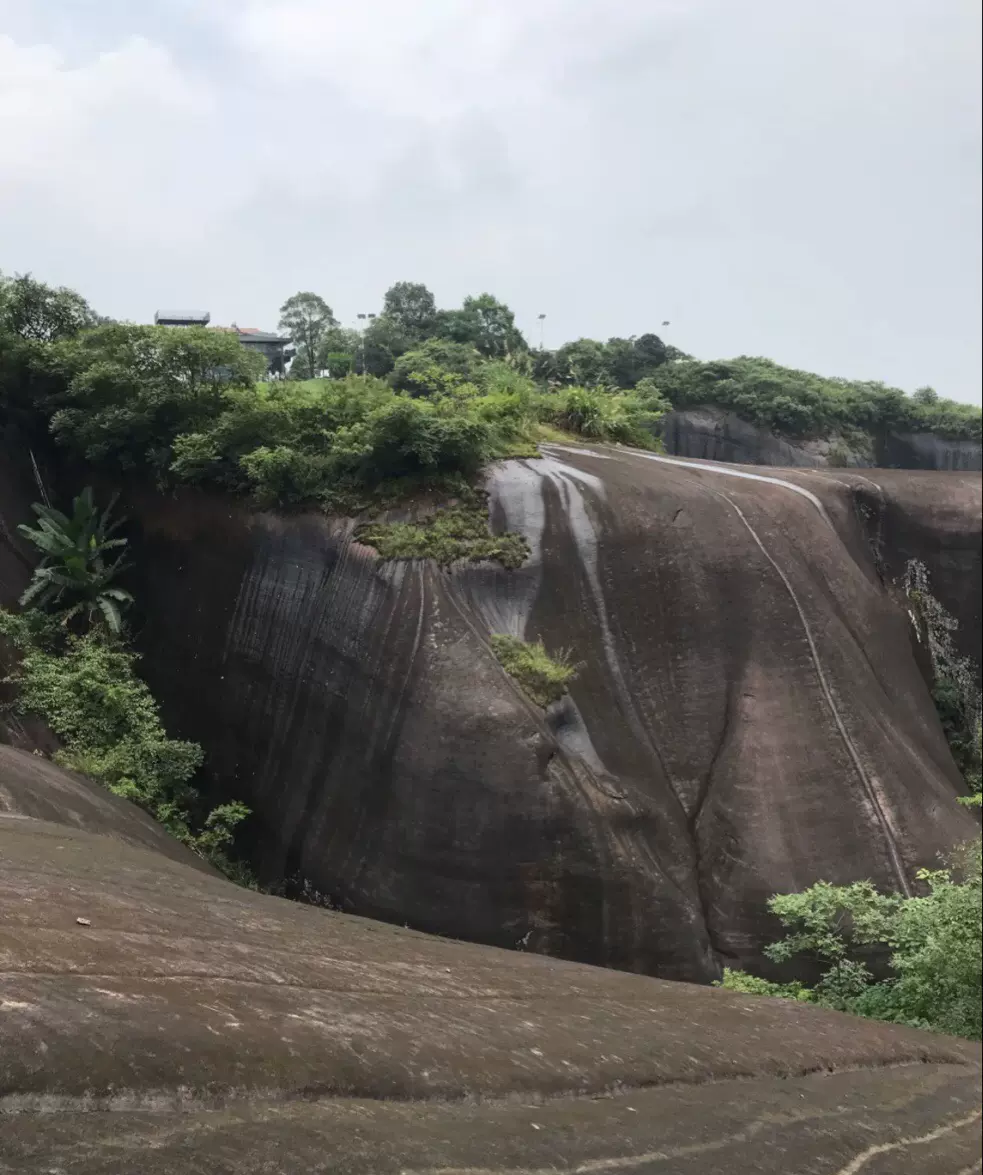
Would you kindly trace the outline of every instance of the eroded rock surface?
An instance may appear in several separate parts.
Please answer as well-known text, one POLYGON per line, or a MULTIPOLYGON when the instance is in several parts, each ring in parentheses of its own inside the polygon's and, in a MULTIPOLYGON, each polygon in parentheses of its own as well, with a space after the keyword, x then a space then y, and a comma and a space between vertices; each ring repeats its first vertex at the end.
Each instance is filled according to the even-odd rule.
POLYGON ((264 878, 300 876, 345 909, 443 934, 680 979, 711 980, 723 965, 754 961, 776 932, 764 903, 775 892, 864 878, 899 889, 974 829, 973 818, 954 801, 961 788, 918 663, 904 610, 889 588, 904 555, 924 558, 946 606, 964 618, 966 639, 979 637, 980 481, 975 475, 744 470, 624 451, 556 450, 541 459, 503 464, 490 477, 493 523, 526 534, 533 556, 517 573, 482 564, 443 570, 424 562, 384 563, 351 539, 352 524, 315 515, 279 517, 195 496, 140 504, 144 669, 174 731, 203 742, 218 792, 251 804, 256 857, 264 878), (568 699, 545 714, 526 699, 489 652, 489 633, 508 632, 570 651, 584 665, 568 699))
POLYGON ((179 848, 162 856, 139 813, 21 752, 0 747, 0 1172, 56 1171, 63 1175, 326 1173, 333 1175, 530 1175, 549 1172, 639 1171, 689 1175, 809 1172, 838 1175, 972 1171, 979 1158, 979 1048, 966 1042, 849 1018, 799 1004, 749 997, 445 940, 235 888, 179 848))

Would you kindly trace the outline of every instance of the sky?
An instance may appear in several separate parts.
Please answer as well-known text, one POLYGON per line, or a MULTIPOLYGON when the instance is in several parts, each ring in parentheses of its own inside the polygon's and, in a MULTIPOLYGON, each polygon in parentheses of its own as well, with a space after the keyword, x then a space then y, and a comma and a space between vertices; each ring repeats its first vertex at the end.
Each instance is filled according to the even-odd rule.
POLYGON ((158 308, 205 308, 215 323, 274 328, 282 300, 301 288, 321 293, 344 324, 379 309, 384 291, 396 280, 425 281, 445 307, 487 290, 508 303, 530 341, 556 346, 572 338, 655 333, 702 359, 756 353, 828 375, 881 380, 908 390, 927 384, 956 399, 980 402, 981 228, 980 4, 975 0, 0 0, 0 268, 76 288, 104 315, 149 322, 158 308))

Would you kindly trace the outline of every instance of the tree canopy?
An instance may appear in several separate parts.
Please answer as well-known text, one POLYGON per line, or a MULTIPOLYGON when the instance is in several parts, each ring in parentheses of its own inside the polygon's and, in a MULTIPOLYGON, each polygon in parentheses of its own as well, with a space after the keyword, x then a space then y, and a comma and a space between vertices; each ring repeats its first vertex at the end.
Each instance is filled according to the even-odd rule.
POLYGON ((314 378, 318 371, 317 364, 322 352, 322 346, 325 335, 329 329, 338 325, 330 306, 317 294, 310 292, 299 292, 286 300, 280 308, 279 328, 289 334, 297 349, 295 360, 305 367, 308 378, 314 378))

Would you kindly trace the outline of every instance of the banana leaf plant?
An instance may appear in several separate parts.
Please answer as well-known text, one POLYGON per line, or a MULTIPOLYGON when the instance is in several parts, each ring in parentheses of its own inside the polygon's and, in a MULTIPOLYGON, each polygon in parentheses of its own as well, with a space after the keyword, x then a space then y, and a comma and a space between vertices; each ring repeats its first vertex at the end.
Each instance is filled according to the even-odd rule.
POLYGON ((58 613, 62 624, 67 625, 76 617, 85 616, 89 624, 103 622, 111 633, 118 635, 122 630, 122 612, 132 601, 131 595, 112 582, 128 566, 121 551, 127 544, 126 538, 112 537, 125 520, 110 520, 117 495, 102 512, 96 505, 91 487, 86 487, 73 501, 71 516, 46 504, 36 503, 32 507, 38 519, 37 526, 19 525, 18 532, 41 553, 41 560, 19 602, 25 607, 34 606, 58 613))

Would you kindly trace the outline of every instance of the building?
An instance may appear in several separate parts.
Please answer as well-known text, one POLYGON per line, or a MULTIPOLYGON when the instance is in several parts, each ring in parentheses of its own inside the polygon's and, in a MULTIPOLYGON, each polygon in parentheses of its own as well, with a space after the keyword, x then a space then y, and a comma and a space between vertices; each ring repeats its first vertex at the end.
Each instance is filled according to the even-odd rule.
POLYGON ((237 333, 240 343, 248 349, 263 354, 266 358, 269 371, 274 374, 283 374, 287 363, 294 356, 294 350, 288 347, 291 341, 289 337, 262 331, 256 328, 239 328, 234 324, 230 329, 237 333))
POLYGON ((180 327, 207 326, 210 321, 210 313, 198 311, 159 311, 155 312, 154 321, 157 326, 180 327))
MULTIPOLYGON (((291 338, 263 331, 256 328, 240 328, 234 323, 231 327, 215 327, 211 329, 236 332, 241 344, 250 350, 263 354, 266 359, 269 374, 283 375, 289 361, 293 358, 294 352, 289 346, 291 338)), ((154 325, 168 327, 206 327, 210 322, 210 313, 202 311, 159 311, 154 314, 154 325)))

